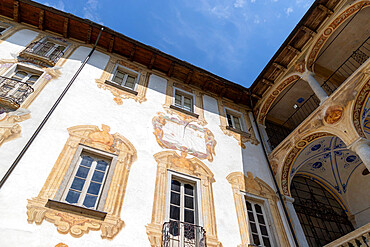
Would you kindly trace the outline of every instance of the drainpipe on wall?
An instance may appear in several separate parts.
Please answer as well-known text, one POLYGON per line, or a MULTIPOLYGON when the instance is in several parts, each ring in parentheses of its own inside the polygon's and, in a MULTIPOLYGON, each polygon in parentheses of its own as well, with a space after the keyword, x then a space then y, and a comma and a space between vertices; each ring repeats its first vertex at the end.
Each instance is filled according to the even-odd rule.
POLYGON ((269 160, 267 150, 264 142, 261 135, 258 123, 257 124, 255 113, 253 109, 254 107, 251 95, 253 94, 249 88, 249 91, 251 106, 253 117, 253 122, 255 123, 257 131, 263 150, 264 155, 267 161, 271 177, 272 176, 274 184, 276 188, 276 192, 278 195, 280 201, 289 226, 290 231, 291 231, 294 242, 297 247, 299 247, 300 246, 293 227, 291 220, 286 207, 285 202, 282 195, 274 174, 273 171, 271 164, 269 160))
POLYGON ((54 104, 33 134, 19 154, 0 182, 0 187, 1 189, 5 182, 18 164, 21 159, 24 155, 28 149, 48 120, 65 95, 72 85, 84 67, 94 52, 97 46, 99 40, 104 29, 104 27, 101 27, 100 31, 92 50, 90 52, 72 78, 54 104))

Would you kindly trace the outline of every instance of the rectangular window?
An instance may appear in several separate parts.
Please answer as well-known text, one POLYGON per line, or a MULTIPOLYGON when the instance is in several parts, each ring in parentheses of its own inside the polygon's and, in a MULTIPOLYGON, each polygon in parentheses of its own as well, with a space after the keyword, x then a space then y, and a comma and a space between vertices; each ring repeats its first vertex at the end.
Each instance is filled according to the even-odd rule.
POLYGON ((240 131, 243 131, 243 127, 242 121, 241 114, 239 114, 235 112, 229 111, 231 110, 226 109, 226 114, 227 122, 229 127, 240 131))
POLYGON ((50 59, 51 60, 56 61, 62 56, 64 51, 66 47, 66 45, 64 45, 48 40, 40 42, 38 42, 38 43, 34 50, 34 53, 40 56, 46 57, 50 59))
POLYGON ((168 229, 168 241, 171 246, 203 246, 200 244, 205 242, 205 233, 203 229, 200 225, 200 217, 198 207, 199 202, 197 188, 197 181, 193 181, 172 175, 170 179, 169 196, 167 207, 168 214, 166 218, 168 219, 168 229))
POLYGON ((138 74, 130 70, 119 67, 120 68, 117 68, 113 76, 112 81, 117 84, 124 87, 128 88, 132 90, 135 90, 135 87, 137 83, 138 78, 138 74))
POLYGON ((98 150, 82 145, 80 145, 59 189, 55 198, 56 201, 63 202, 72 205, 94 210, 103 210, 110 183, 117 159, 115 155, 98 150))
POLYGON ((6 23, 0 22, 0 35, 1 35, 7 30, 12 27, 12 26, 6 23))
POLYGON ((73 173, 68 183, 67 188, 63 196, 63 201, 67 202, 67 203, 85 207, 87 208, 96 209, 99 197, 100 197, 104 184, 109 168, 110 160, 89 153, 83 152, 80 157, 73 173))
POLYGON ((246 204, 247 214, 249 229, 251 236, 251 242, 257 246, 269 247, 272 246, 271 240, 271 236, 269 228, 269 225, 267 221, 265 210, 263 204, 254 202, 247 199, 245 201, 246 204))
POLYGON ((194 112, 193 105, 194 104, 193 99, 193 95, 185 93, 185 92, 175 89, 175 91, 174 96, 175 94, 174 100, 174 104, 175 106, 187 111, 192 112, 194 112))

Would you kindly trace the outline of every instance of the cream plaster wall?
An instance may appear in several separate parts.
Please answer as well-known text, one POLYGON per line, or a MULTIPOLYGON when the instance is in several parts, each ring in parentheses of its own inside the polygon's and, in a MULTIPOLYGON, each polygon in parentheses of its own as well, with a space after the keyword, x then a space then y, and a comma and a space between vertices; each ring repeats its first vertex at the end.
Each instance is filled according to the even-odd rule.
MULTIPOLYGON (((164 112, 165 94, 168 80, 151 74, 146 97, 147 101, 140 104, 131 99, 124 99, 122 105, 116 104, 110 91, 98 88, 95 80, 100 78, 109 60, 109 55, 96 51, 77 79, 7 181, 0 192, 0 237, 2 246, 54 246, 61 242, 70 246, 150 246, 144 226, 151 222, 157 164, 152 155, 165 150, 158 145, 153 134, 152 118, 159 112, 164 112), (118 132, 128 139, 137 149, 137 160, 133 163, 128 179, 125 197, 120 217, 126 224, 118 235, 111 241, 101 239, 100 232, 91 231, 80 238, 59 234, 53 224, 44 221, 41 225, 28 224, 26 212, 27 200, 37 196, 46 180, 68 137, 67 128, 78 125, 96 125, 100 127, 102 123, 110 126, 112 134, 118 132)), ((205 127, 211 130, 217 142, 214 161, 202 160, 214 174, 213 192, 214 196, 218 237, 224 247, 235 246, 241 243, 232 189, 225 177, 232 172, 245 172, 250 171, 272 187, 273 185, 261 147, 246 143, 246 149, 242 149, 234 138, 223 133, 220 127, 220 118, 218 114, 217 99, 205 95, 203 99, 205 119, 208 123, 205 127)), ((61 76, 48 84, 30 106, 31 119, 21 122, 22 134, 20 138, 5 143, 0 147, 1 177, 25 144, 91 49, 86 47, 78 47, 60 69, 61 76)), ((17 53, 38 34, 28 30, 21 30, 0 45, 0 56, 9 58, 9 53, 17 53), (20 38, 23 44, 17 45, 8 42, 19 42, 20 38)))

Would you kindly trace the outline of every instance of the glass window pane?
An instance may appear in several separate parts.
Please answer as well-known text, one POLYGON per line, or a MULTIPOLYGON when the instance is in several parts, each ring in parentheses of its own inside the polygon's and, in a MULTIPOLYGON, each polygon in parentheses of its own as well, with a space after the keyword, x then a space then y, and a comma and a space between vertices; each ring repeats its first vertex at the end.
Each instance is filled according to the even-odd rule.
POLYGON ((98 195, 100 190, 101 184, 97 183, 91 182, 89 187, 87 193, 95 195, 98 195))
POLYGON ((185 196, 185 207, 187 208, 194 209, 194 198, 192 197, 185 196))
POLYGON ((179 222, 175 221, 170 221, 170 234, 174 236, 178 236, 179 234, 179 222))
POLYGON ((193 195, 194 187, 192 185, 186 184, 184 186, 185 190, 185 194, 188 195, 194 196, 193 195))
POLYGON ((83 156, 82 158, 81 165, 89 167, 91 167, 92 161, 93 163, 93 158, 92 158, 88 156, 83 156))
POLYGON ((250 202, 246 201, 247 210, 252 211, 252 207, 250 202))
POLYGON ((265 237, 263 237, 263 241, 265 246, 267 247, 271 247, 271 245, 269 239, 265 237))
POLYGON ((252 233, 257 233, 257 228, 255 223, 250 223, 252 233))
POLYGON ((260 224, 260 228, 262 235, 263 235, 267 236, 268 234, 266 226, 261 226, 260 224))
POLYGON ((76 174, 76 176, 83 178, 86 178, 90 169, 90 168, 85 167, 81 166, 80 165, 76 174))
POLYGON ((257 216, 259 224, 260 223, 261 224, 265 224, 264 218, 263 215, 258 214, 257 216))
POLYGON ((170 218, 176 220, 180 220, 180 208, 172 205, 170 207, 170 218))
POLYGON ((248 217, 249 221, 251 221, 255 222, 254 216, 252 212, 248 212, 248 217))
POLYGON ((181 103, 181 99, 182 99, 181 95, 180 95, 176 93, 175 96, 175 105, 181 106, 182 104, 181 103))
POLYGON ((175 191, 180 192, 180 182, 176 181, 177 180, 172 180, 171 183, 171 190, 175 191))
POLYGON ((128 75, 125 85, 125 86, 130 88, 133 89, 134 89, 135 82, 136 78, 132 76, 128 75))
POLYGON ((23 71, 18 70, 14 75, 15 76, 11 77, 19 80, 22 80, 24 78, 29 74, 23 71))
POLYGON ((83 186, 84 186, 85 181, 86 180, 75 177, 71 186, 71 188, 75 190, 82 191, 83 186))
POLYGON ((70 203, 77 203, 80 195, 80 193, 75 191, 69 190, 69 191, 65 200, 70 203))
POLYGON ((99 160, 97 163, 96 169, 102 171, 106 171, 107 167, 108 167, 108 163, 107 162, 103 160, 99 160))
POLYGON ((179 194, 175 192, 171 192, 171 197, 170 201, 172 205, 173 204, 180 206, 180 194, 179 194))
POLYGON ((194 211, 185 209, 185 216, 184 221, 188 223, 194 224, 194 211))
POLYGON ((97 197, 95 196, 90 195, 86 195, 85 199, 83 203, 84 206, 89 208, 94 207, 97 200, 97 197))
POLYGON ((254 234, 252 234, 253 239, 253 243, 257 245, 260 245, 260 241, 258 235, 254 234))
POLYGON ((227 118, 228 126, 229 126, 233 128, 234 127, 231 119, 231 115, 230 114, 226 114, 227 118))
POLYGON ((34 75, 30 76, 30 77, 27 81, 27 83, 33 84, 34 83, 38 80, 39 76, 37 75, 34 75))
POLYGON ((102 172, 95 170, 95 171, 93 175, 92 180, 93 181, 97 182, 102 183, 102 182, 104 178, 104 172, 102 172))
POLYGON ((254 204, 257 214, 258 213, 262 214, 262 209, 260 205, 256 204, 254 204))
POLYGON ((240 123, 239 118, 235 117, 234 118, 235 129, 241 130, 241 126, 240 123))
POLYGON ((120 84, 122 83, 124 76, 124 74, 119 71, 117 71, 112 80, 115 82, 116 82, 120 84))

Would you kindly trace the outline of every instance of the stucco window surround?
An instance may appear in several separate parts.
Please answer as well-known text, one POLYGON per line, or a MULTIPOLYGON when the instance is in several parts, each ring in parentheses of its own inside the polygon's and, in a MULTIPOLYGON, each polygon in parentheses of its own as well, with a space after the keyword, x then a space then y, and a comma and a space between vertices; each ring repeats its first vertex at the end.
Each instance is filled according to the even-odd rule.
POLYGON ((178 155, 175 151, 165 151, 153 155, 157 163, 157 169, 154 198, 152 212, 152 221, 146 226, 146 230, 150 243, 152 247, 162 247, 162 231, 163 225, 166 220, 168 221, 168 207, 167 207, 169 198, 168 191, 170 180, 173 176, 188 179, 192 177, 198 193, 198 224, 202 225, 206 232, 207 246, 214 247, 218 247, 222 246, 217 237, 217 226, 215 216, 214 202, 212 184, 215 182, 213 174, 206 165, 196 158, 187 159, 186 157, 178 155))
POLYGON ((258 141, 255 136, 255 135, 250 119, 248 115, 248 110, 231 103, 227 102, 223 100, 218 100, 218 105, 220 120, 220 127, 224 134, 234 137, 238 142, 239 145, 244 149, 246 148, 245 143, 250 142, 253 144, 258 145, 258 141), (241 130, 235 128, 235 126, 229 126, 228 119, 228 114, 238 118, 240 121, 241 130))
POLYGON ((101 238, 112 239, 117 235, 124 225, 124 221, 120 217, 121 210, 124 198, 130 168, 132 164, 136 159, 136 150, 132 144, 124 137, 117 133, 111 135, 109 126, 103 125, 101 131, 97 126, 89 125, 82 125, 68 128, 69 137, 62 151, 52 169, 45 183, 38 196, 28 200, 27 210, 28 222, 33 223, 40 224, 45 220, 55 225, 59 233, 65 234, 69 233, 74 237, 80 237, 92 230, 96 231, 101 230, 101 238), (95 210, 80 207, 80 211, 68 204, 59 202, 62 197, 65 184, 73 170, 73 162, 79 154, 84 151, 96 153, 100 156, 104 156, 111 160, 111 169, 107 175, 107 179, 100 198, 100 203, 95 210))
POLYGON ((172 81, 168 81, 167 86, 165 102, 163 105, 163 107, 168 114, 176 115, 180 117, 181 119, 186 121, 195 122, 203 126, 207 124, 204 117, 203 99, 203 95, 200 91, 192 89, 188 86, 186 86, 181 83, 172 81), (192 97, 192 107, 191 111, 176 104, 176 94, 188 97, 192 97))
POLYGON ((290 246, 290 245, 278 208, 277 203, 278 199, 275 193, 269 185, 257 177, 254 177, 251 172, 247 172, 247 176, 244 176, 242 172, 234 172, 225 177, 231 185, 234 199, 238 222, 241 239, 241 243, 240 247, 248 247, 252 242, 251 238, 252 236, 249 226, 248 219, 248 215, 245 201, 247 200, 252 202, 256 202, 263 206, 266 213, 266 218, 269 222, 269 230, 271 234, 271 238, 272 246, 290 246))
POLYGON ((39 36, 29 44, 18 55, 20 60, 25 60, 26 62, 30 62, 43 67, 53 67, 61 64, 65 62, 62 58, 64 58, 68 55, 66 53, 69 49, 71 45, 66 39, 55 37, 39 35, 39 36))
POLYGON ((141 66, 135 63, 129 62, 120 58, 111 57, 101 77, 96 80, 98 87, 110 91, 114 96, 113 100, 119 105, 123 104, 123 99, 132 99, 137 102, 141 103, 146 101, 146 93, 148 85, 149 79, 151 73, 149 72, 141 66), (128 86, 127 82, 128 82, 133 78, 135 78, 134 82, 132 87, 128 86))

